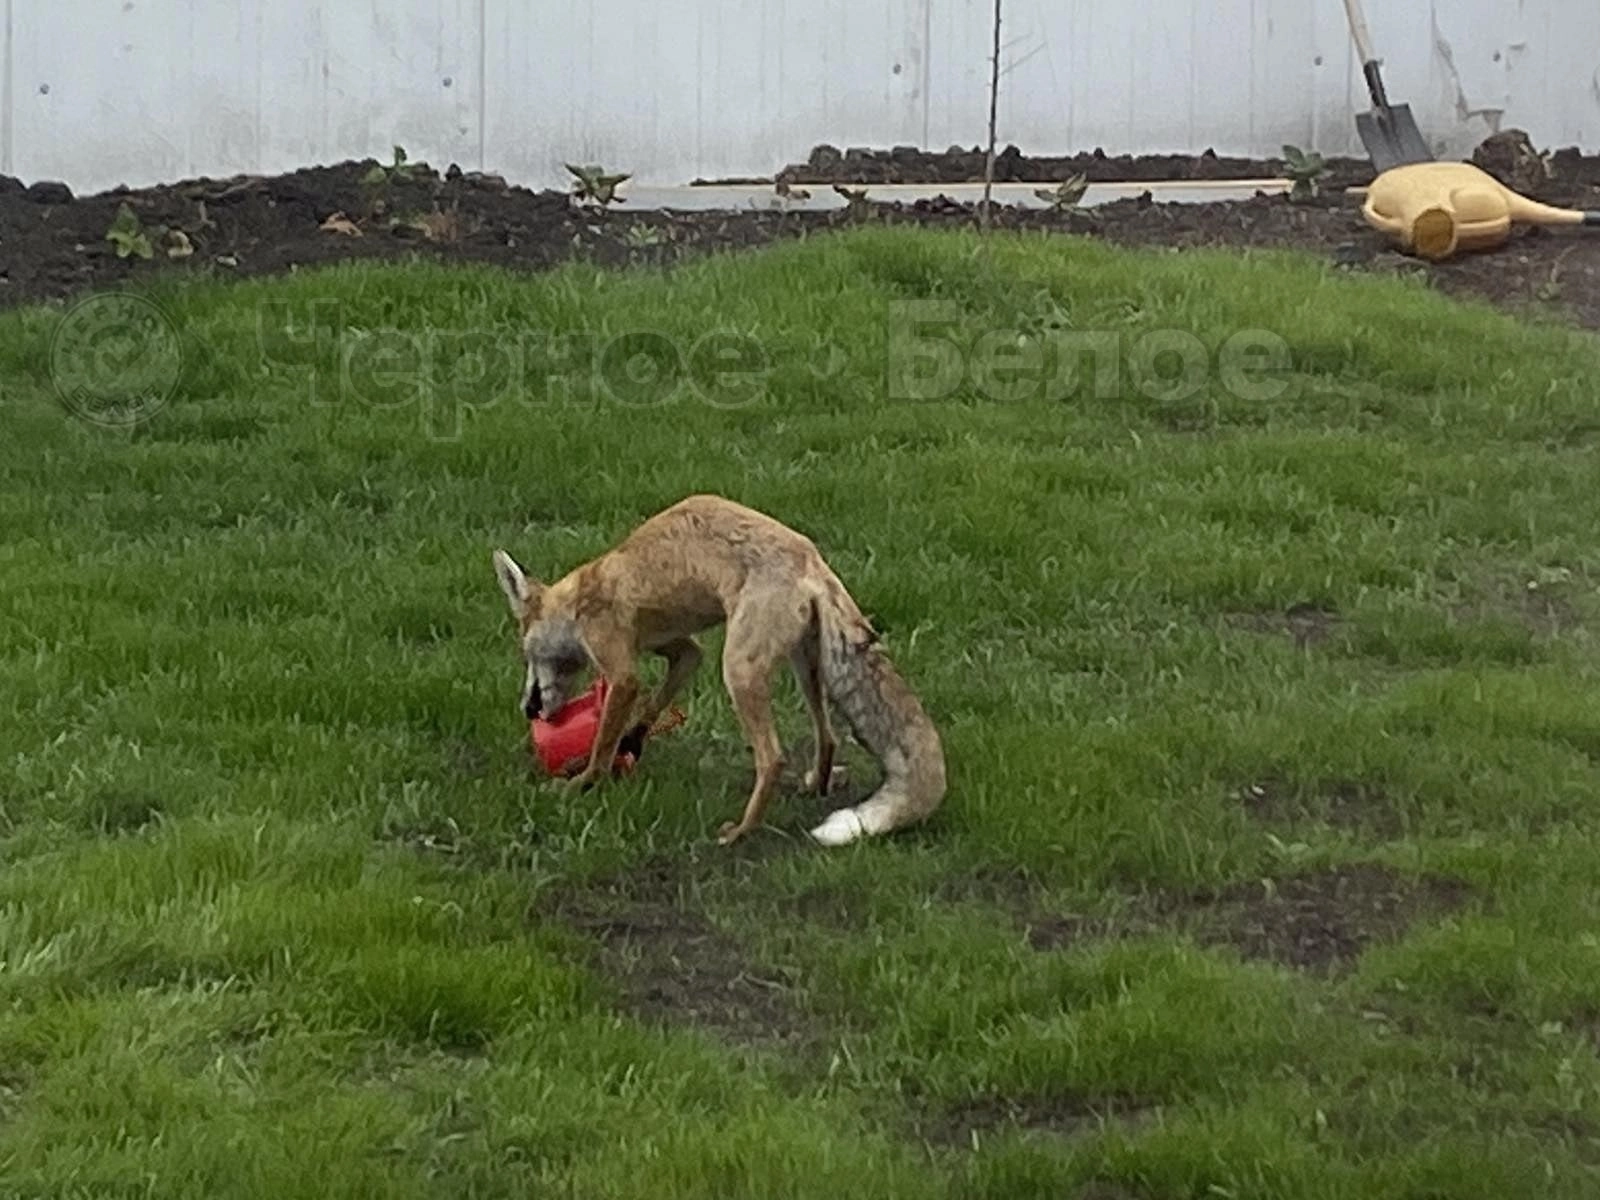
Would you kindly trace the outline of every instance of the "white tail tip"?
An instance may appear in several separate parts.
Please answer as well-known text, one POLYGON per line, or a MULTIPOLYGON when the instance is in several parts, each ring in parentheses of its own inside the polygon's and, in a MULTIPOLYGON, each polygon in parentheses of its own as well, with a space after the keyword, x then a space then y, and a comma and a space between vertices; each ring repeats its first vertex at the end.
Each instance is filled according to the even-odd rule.
POLYGON ((846 845, 866 835, 867 831, 860 817, 853 808, 844 808, 835 811, 809 833, 812 839, 823 845, 832 847, 846 845))

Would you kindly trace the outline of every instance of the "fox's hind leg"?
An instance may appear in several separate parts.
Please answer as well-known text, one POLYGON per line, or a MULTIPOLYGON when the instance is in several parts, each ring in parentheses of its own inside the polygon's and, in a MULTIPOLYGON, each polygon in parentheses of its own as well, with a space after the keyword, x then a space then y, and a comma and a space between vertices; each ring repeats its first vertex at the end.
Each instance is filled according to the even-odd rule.
POLYGON ((836 741, 825 704, 820 662, 820 649, 814 636, 809 634, 791 654, 791 663, 798 680, 812 720, 814 732, 815 763, 805 776, 804 789, 822 796, 827 795, 833 773, 833 762, 836 751, 836 741))
POLYGON ((755 780, 740 821, 725 823, 719 832, 719 843, 728 846, 761 825, 783 766, 783 754, 773 717, 771 698, 775 670, 808 629, 809 611, 790 592, 771 592, 748 595, 728 617, 723 656, 724 682, 755 760, 755 780))
POLYGON ((622 751, 639 757, 658 719, 688 682, 703 660, 703 652, 692 638, 684 637, 667 642, 654 652, 666 661, 666 672, 660 684, 644 704, 635 722, 628 731, 619 746, 622 751))
POLYGON ((673 701, 698 668, 703 658, 703 652, 693 639, 686 637, 667 642, 656 653, 666 661, 666 672, 660 684, 640 715, 640 722, 647 727, 653 724, 673 701))
POLYGON ((724 662, 725 684, 755 760, 755 781, 739 822, 726 822, 719 831, 719 842, 725 846, 733 843, 761 824, 782 768, 783 756, 771 709, 771 687, 774 671, 772 662, 753 658, 724 662))

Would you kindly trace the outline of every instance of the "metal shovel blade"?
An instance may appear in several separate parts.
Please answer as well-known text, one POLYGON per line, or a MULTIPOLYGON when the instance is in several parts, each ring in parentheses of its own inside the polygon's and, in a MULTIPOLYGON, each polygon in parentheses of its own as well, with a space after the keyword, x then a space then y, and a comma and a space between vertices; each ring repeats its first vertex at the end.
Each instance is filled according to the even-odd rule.
POLYGON ((1381 173, 1397 166, 1418 162, 1432 161, 1434 156, 1416 123, 1408 105, 1403 104, 1356 114, 1357 130, 1376 171, 1381 173))
POLYGON ((1360 57, 1363 74, 1373 106, 1372 111, 1355 114, 1358 132, 1376 170, 1381 173, 1399 165, 1433 160, 1433 154, 1422 135, 1408 105, 1390 105, 1382 80, 1379 64, 1374 51, 1359 0, 1343 0, 1353 39, 1360 57))

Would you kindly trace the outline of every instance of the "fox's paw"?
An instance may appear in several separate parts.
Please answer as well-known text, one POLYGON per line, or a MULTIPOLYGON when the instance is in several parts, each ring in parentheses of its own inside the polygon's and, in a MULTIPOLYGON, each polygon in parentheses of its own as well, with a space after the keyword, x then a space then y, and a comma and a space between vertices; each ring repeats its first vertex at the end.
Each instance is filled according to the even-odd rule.
POLYGON ((822 823, 811 830, 810 835, 812 839, 822 845, 832 847, 841 846, 854 842, 865 835, 866 829, 854 809, 845 808, 834 811, 822 823))
POLYGON ((721 826, 718 836, 718 844, 722 846, 730 846, 746 835, 750 830, 741 823, 730 821, 725 823, 721 826))

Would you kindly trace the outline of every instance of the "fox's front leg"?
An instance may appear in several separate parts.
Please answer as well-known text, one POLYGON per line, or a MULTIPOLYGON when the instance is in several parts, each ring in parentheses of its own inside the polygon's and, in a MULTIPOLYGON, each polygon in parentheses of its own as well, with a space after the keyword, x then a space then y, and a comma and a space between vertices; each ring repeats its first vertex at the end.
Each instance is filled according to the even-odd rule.
POLYGON ((596 736, 587 767, 569 781, 569 790, 579 792, 585 791, 609 777, 621 740, 629 725, 632 713, 639 695, 638 677, 631 670, 625 673, 607 676, 608 688, 596 736))

